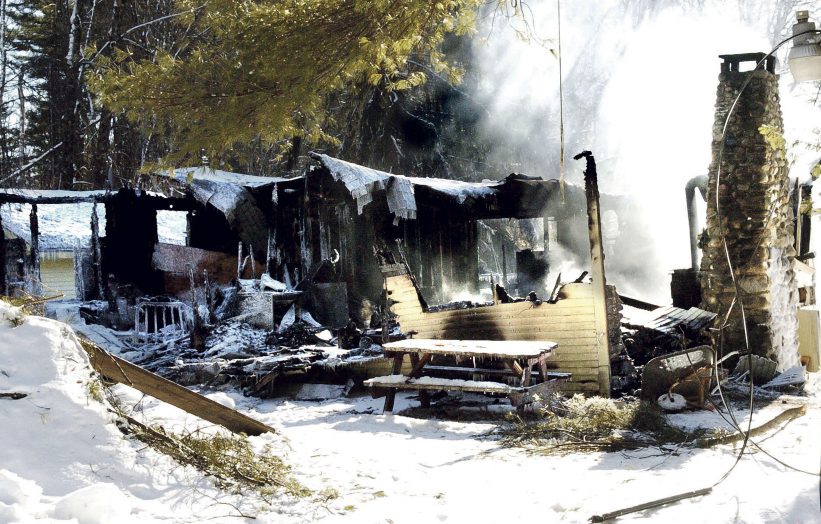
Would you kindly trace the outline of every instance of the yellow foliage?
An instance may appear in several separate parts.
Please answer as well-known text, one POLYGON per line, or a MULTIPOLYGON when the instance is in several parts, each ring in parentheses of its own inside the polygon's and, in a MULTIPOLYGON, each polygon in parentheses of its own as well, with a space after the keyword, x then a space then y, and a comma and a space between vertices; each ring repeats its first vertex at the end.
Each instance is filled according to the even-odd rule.
POLYGON ((299 133, 310 141, 334 139, 323 132, 322 102, 328 95, 348 84, 361 81, 388 89, 408 89, 426 82, 425 74, 406 72, 408 55, 426 56, 435 71, 457 81, 462 73, 448 65, 437 48, 448 32, 464 33, 472 30, 480 0, 209 0, 176 0, 176 8, 183 14, 172 21, 190 28, 185 34, 196 35, 156 54, 152 60, 135 61, 126 46, 98 59, 87 80, 104 105, 116 112, 123 112, 155 133, 171 134, 179 146, 178 157, 204 155, 214 159, 237 143, 247 142, 258 137, 272 145, 299 133))

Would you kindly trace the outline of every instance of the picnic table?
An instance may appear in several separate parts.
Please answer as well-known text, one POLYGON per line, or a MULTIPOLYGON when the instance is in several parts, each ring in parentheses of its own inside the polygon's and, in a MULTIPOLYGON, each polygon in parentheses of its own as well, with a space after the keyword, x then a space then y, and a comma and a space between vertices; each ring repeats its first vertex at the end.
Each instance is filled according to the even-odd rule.
POLYGON ((510 397, 512 403, 520 407, 532 400, 539 394, 545 394, 559 382, 570 379, 570 373, 548 373, 547 360, 554 352, 558 344, 548 341, 507 341, 409 339, 384 344, 385 356, 393 359, 392 375, 367 379, 363 384, 372 388, 375 396, 385 395, 384 412, 393 412, 396 391, 402 389, 418 390, 423 408, 430 405, 428 392, 446 390, 502 394, 510 397), (457 365, 431 365, 432 360, 446 357, 456 361, 457 365), (476 376, 506 379, 514 378, 514 385, 505 382, 486 380, 471 380, 476 376), (411 370, 408 375, 402 375, 401 370, 406 355, 410 359, 411 370), (478 367, 489 361, 496 361, 504 364, 504 368, 478 367), (432 375, 467 375, 468 379, 451 379, 432 375), (467 367, 459 364, 467 361, 474 365, 467 367), (532 385, 535 374, 537 385, 532 385))

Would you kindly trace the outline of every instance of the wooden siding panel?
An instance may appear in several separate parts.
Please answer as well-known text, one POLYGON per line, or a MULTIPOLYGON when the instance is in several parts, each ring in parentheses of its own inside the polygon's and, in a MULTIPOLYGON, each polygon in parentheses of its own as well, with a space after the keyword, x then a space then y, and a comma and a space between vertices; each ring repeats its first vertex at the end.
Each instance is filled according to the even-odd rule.
POLYGON ((574 378, 561 389, 568 392, 595 393, 599 391, 599 341, 597 337, 592 286, 588 284, 568 284, 561 291, 559 300, 556 304, 521 302, 433 312, 422 311, 417 292, 410 277, 405 274, 387 277, 388 296, 393 303, 391 308, 404 332, 415 332, 416 338, 479 340, 550 340, 559 344, 555 354, 549 360, 551 369, 572 373, 574 378))

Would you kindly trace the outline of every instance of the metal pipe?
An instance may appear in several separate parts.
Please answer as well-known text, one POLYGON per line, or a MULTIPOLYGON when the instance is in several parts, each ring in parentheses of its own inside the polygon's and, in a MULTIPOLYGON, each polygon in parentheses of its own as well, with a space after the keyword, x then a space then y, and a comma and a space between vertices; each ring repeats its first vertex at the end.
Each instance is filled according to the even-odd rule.
POLYGON ((696 210, 695 193, 697 187, 706 203, 706 195, 708 179, 708 175, 702 175, 693 178, 686 183, 685 190, 690 242, 691 268, 695 271, 699 270, 698 226, 698 219, 696 210))

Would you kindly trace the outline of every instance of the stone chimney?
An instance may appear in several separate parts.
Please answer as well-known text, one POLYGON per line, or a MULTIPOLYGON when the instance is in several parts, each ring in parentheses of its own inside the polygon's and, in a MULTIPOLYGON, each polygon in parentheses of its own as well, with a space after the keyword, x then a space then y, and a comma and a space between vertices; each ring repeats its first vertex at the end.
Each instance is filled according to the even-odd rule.
MULTIPOLYGON (((712 160, 709 170, 706 231, 701 243, 703 250, 700 276, 704 309, 719 313, 717 326, 722 324, 735 299, 735 290, 729 270, 722 240, 722 229, 744 307, 750 348, 754 353, 777 361, 780 371, 798 364, 797 319, 798 295, 793 267, 795 254, 792 210, 789 196, 790 192, 778 87, 778 77, 774 72, 774 57, 754 71, 740 72, 740 64, 746 62, 756 63, 765 58, 763 52, 737 55, 723 55, 717 97, 712 146, 712 160), (730 107, 748 77, 749 82, 734 110, 726 129, 719 184, 720 224, 716 206, 716 181, 723 126, 730 107)), ((743 325, 739 304, 734 305, 724 329, 713 331, 713 340, 717 348, 723 336, 723 354, 745 348, 743 325)))

